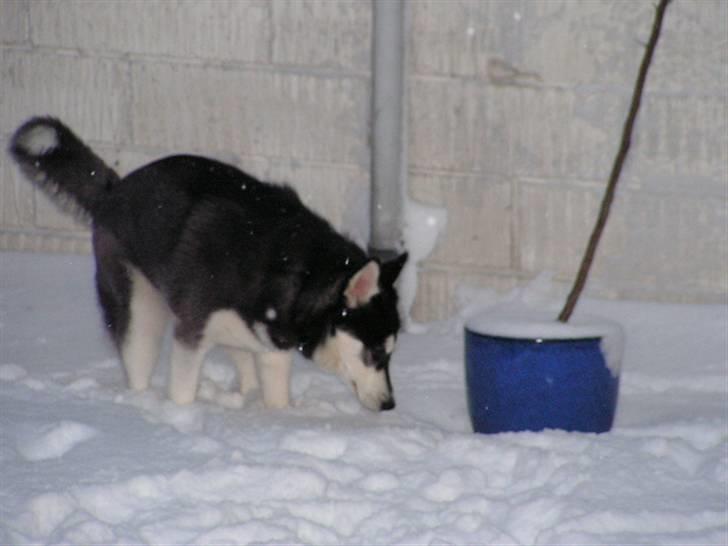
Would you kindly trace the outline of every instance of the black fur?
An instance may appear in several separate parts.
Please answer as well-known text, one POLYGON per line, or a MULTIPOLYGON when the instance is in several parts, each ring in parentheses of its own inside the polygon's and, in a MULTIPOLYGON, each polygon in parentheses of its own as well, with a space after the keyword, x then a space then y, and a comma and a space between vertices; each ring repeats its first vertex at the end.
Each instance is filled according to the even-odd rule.
POLYGON ((21 127, 11 141, 10 152, 30 178, 51 194, 62 194, 72 199, 92 223, 99 300, 109 332, 118 343, 123 340, 129 317, 129 282, 127 264, 139 269, 164 296, 177 320, 176 337, 194 346, 209 315, 218 309, 234 309, 247 324, 265 323, 270 339, 280 349, 298 348, 309 358, 319 343, 336 328, 346 329, 364 342, 368 361, 378 367, 388 367, 388 357, 381 349, 386 338, 398 332, 397 294, 392 286, 407 257, 382 265, 379 293, 367 304, 355 309, 346 309, 343 292, 350 277, 371 259, 362 249, 336 232, 330 224, 304 206, 292 188, 264 183, 234 167, 207 158, 192 156, 172 156, 149 164, 121 179, 108 167, 62 123, 52 118, 34 118, 21 127), (58 145, 34 154, 27 143, 32 130, 53 130, 58 145), (272 307, 276 311, 274 319, 266 312, 272 307))

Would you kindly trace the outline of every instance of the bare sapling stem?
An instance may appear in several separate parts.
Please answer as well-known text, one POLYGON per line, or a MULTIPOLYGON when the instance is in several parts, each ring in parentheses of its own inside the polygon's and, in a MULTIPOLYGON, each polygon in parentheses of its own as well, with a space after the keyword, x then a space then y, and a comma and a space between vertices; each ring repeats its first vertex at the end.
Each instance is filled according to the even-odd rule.
POLYGON ((574 283, 563 308, 558 317, 559 322, 567 322, 571 315, 586 284, 590 269, 613 202, 616 188, 624 163, 629 151, 634 124, 640 107, 643 90, 647 75, 659 37, 665 12, 667 7, 671 0, 660 0, 657 7, 650 37, 646 47, 635 84, 628 114, 623 127, 621 141, 609 177, 597 220, 590 237, 574 283))

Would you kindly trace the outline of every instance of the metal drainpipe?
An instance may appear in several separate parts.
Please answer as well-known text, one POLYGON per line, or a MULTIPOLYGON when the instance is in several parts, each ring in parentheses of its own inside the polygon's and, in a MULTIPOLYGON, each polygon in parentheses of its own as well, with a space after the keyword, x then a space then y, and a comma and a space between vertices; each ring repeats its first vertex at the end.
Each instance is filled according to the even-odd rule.
POLYGON ((405 0, 372 0, 374 25, 373 52, 372 130, 371 137, 372 157, 370 215, 370 253, 383 259, 391 259, 402 247, 402 223, 406 178, 404 154, 404 69, 405 51, 404 32, 405 0))

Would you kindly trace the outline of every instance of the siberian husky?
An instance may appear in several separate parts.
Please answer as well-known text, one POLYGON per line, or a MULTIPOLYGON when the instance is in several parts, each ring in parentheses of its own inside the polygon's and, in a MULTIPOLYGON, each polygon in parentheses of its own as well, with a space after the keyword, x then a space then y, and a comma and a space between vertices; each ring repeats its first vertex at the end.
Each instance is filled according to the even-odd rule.
POLYGON ((121 178, 63 124, 54 118, 37 117, 20 126, 11 141, 10 152, 28 178, 62 204, 70 205, 91 223, 96 270, 96 289, 106 328, 120 353, 130 389, 146 390, 159 355, 162 338, 169 319, 174 323, 168 392, 171 399, 180 405, 194 401, 204 356, 213 345, 225 345, 238 368, 242 394, 261 387, 265 406, 280 409, 289 405, 289 378, 293 352, 298 351, 349 384, 362 404, 371 411, 391 410, 395 405, 388 366, 400 325, 394 284, 407 258, 406 253, 385 264, 367 255, 361 248, 335 231, 330 224, 304 206, 295 191, 289 187, 262 182, 232 166, 204 157, 181 155, 159 159, 121 178))

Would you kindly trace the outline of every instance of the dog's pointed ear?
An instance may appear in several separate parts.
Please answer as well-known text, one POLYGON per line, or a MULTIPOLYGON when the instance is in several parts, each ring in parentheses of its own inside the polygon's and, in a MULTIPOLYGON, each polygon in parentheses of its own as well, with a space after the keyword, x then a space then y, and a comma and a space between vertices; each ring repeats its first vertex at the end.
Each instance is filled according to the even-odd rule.
POLYGON ((396 258, 383 264, 381 274, 381 281, 384 286, 393 285, 399 276, 408 258, 408 253, 405 252, 396 258))
POLYGON ((353 309, 366 304, 379 292, 380 265, 375 261, 371 260, 355 274, 350 279, 344 292, 347 306, 353 309))

